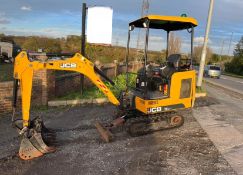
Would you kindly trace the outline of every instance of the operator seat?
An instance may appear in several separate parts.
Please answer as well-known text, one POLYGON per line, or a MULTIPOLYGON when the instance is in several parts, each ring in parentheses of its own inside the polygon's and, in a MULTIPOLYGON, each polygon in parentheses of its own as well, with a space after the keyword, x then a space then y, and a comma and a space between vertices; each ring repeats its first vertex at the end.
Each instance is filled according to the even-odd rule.
POLYGON ((166 66, 161 68, 161 75, 166 78, 169 79, 171 78, 172 74, 178 71, 179 71, 180 67, 180 65, 181 55, 179 54, 172 54, 168 57, 167 61, 167 65, 166 66))

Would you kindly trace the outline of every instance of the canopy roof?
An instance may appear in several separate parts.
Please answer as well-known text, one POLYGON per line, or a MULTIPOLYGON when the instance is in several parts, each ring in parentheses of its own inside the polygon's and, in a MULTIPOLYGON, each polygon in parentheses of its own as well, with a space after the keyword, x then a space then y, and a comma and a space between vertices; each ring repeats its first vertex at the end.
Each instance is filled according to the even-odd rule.
POLYGON ((191 17, 172 16, 167 16, 153 15, 149 15, 141 18, 130 23, 129 22, 129 26, 134 25, 135 27, 144 28, 143 23, 147 20, 149 20, 149 28, 158 29, 162 29, 166 31, 173 31, 187 29, 192 27, 196 27, 198 24, 197 20, 191 17))

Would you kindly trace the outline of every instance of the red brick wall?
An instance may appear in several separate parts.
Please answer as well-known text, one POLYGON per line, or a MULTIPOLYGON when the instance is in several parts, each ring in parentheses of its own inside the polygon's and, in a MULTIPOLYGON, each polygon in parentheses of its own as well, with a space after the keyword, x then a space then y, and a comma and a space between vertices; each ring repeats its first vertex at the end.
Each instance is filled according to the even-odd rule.
MULTIPOLYGON (((39 70, 34 72, 33 82, 31 106, 36 106, 47 105, 48 101, 49 100, 53 99, 55 96, 56 84, 54 71, 50 70, 39 70)), ((0 115, 6 113, 11 112, 12 110, 12 100, 13 82, 11 81, 9 82, 0 82, 0 115)), ((21 109, 21 103, 19 103, 17 108, 21 109)), ((62 88, 62 86, 60 83, 59 87, 62 88)), ((65 83, 68 84, 72 84, 69 82, 65 83)), ((69 89, 73 88, 70 85, 69 89)), ((79 81, 78 86, 80 86, 80 82, 79 81)), ((44 60, 46 58, 44 57, 43 57, 44 60)), ((41 59, 43 59, 42 58, 38 58, 41 59)), ((19 94, 20 96, 20 91, 19 94)))
POLYGON ((81 81, 80 74, 78 73, 69 73, 71 74, 67 74, 56 77, 55 82, 55 96, 58 97, 65 95, 69 94, 68 93, 80 91, 81 86, 80 79, 81 81))
MULTIPOLYGON (((48 100, 54 98, 55 94, 55 76, 54 76, 52 71, 46 70, 40 70, 42 71, 38 71, 34 72, 32 95, 31 107, 32 106, 48 105, 47 104, 48 100)), ((12 103, 13 87, 13 83, 14 82, 11 81, 7 82, 0 82, 0 115, 3 114, 8 113, 12 111, 12 103)), ((18 109, 21 109, 21 96, 20 89, 18 93, 19 96, 18 109)))
POLYGON ((32 103, 37 106, 42 105, 47 105, 48 99, 53 99, 55 96, 55 78, 54 71, 50 70, 39 70, 34 72, 33 84, 32 95, 32 103))
POLYGON ((7 112, 11 111, 12 107, 11 108, 11 103, 9 103, 11 100, 12 92, 13 82, 3 82, 5 83, 1 83, 0 88, 0 114, 3 114, 7 112))
MULTIPOLYGON (((13 86, 13 82, 11 81, 7 81, 9 82, 1 82, 0 85, 0 115, 3 114, 8 113, 12 111, 12 102, 13 86)), ((18 107, 21 103, 20 100, 21 102, 20 92, 18 92, 18 107)))

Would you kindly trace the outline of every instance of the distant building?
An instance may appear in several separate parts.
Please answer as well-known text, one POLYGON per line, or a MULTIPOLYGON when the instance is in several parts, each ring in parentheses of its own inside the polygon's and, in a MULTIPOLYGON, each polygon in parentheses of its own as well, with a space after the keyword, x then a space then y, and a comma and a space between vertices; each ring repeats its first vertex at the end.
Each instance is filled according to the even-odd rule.
POLYGON ((13 43, 9 42, 0 41, 0 62, 8 62, 8 63, 13 61, 13 58, 17 56, 17 55, 21 50, 21 48, 17 45, 13 43))
POLYGON ((0 55, 3 55, 8 57, 12 57, 13 55, 13 44, 12 43, 4 42, 0 42, 0 55))

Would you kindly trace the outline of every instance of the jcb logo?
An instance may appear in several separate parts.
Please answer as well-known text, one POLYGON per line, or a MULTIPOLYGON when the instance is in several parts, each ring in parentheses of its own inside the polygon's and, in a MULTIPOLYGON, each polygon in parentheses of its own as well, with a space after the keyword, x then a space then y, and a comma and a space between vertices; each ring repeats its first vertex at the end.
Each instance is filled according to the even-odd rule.
POLYGON ((76 68, 77 67, 76 63, 63 63, 59 66, 62 68, 76 68))
POLYGON ((148 108, 148 113, 157 113, 162 111, 162 107, 157 107, 153 108, 148 108))

